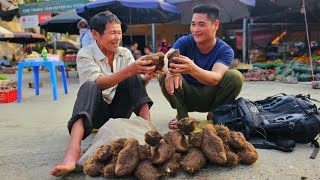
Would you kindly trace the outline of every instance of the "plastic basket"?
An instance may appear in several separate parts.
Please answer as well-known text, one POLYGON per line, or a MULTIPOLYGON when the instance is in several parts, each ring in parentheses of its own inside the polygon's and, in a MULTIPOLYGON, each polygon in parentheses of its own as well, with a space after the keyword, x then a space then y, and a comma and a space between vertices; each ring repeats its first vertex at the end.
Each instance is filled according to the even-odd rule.
POLYGON ((0 91, 0 103, 9 103, 17 100, 17 90, 14 90, 10 91, 0 91))
POLYGON ((259 64, 257 63, 252 65, 254 66, 252 67, 257 68, 273 68, 273 64, 259 64))
POLYGON ((69 62, 76 61, 76 57, 78 56, 72 55, 66 55, 64 58, 65 63, 66 62, 69 62))

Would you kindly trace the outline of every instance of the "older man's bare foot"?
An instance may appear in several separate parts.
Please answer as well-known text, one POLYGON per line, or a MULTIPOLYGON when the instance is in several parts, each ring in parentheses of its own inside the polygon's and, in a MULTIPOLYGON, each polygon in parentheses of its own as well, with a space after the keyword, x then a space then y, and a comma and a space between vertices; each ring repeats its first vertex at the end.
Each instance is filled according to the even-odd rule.
POLYGON ((50 174, 54 176, 62 176, 67 174, 75 170, 77 161, 79 160, 80 156, 80 147, 69 147, 62 161, 61 165, 58 165, 50 171, 50 174))
POLYGON ((76 166, 75 164, 71 164, 67 165, 58 165, 50 171, 50 174, 57 177, 65 175, 70 173, 75 170, 76 166))

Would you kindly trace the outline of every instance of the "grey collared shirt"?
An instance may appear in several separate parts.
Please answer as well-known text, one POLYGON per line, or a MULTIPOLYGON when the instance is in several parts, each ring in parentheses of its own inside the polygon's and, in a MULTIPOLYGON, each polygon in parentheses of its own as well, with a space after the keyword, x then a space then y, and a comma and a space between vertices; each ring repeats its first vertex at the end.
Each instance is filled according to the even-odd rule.
MULTIPOLYGON (((85 47, 80 49, 77 55, 77 68, 79 76, 80 85, 87 81, 96 81, 97 78, 103 75, 111 75, 121 70, 127 66, 135 62, 135 60, 132 55, 129 49, 120 46, 114 56, 113 65, 113 71, 112 73, 111 68, 108 63, 108 59, 103 53, 100 49, 95 41, 94 43, 85 47)), ((103 91, 102 94, 106 102, 110 104, 115 94, 117 85, 109 88, 103 91)))

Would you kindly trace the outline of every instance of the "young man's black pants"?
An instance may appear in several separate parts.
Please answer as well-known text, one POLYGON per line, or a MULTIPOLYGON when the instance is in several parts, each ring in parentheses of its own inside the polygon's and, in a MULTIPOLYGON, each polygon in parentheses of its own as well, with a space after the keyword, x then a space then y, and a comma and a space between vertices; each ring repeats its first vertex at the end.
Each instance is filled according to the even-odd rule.
POLYGON ((142 79, 139 75, 135 75, 130 77, 122 82, 118 84, 115 95, 110 105, 105 101, 102 95, 102 90, 95 82, 91 81, 87 81, 80 87, 74 107, 72 116, 68 123, 68 129, 70 134, 73 123, 82 117, 84 128, 84 134, 83 139, 85 139, 91 132, 93 128, 99 128, 106 122, 111 118, 130 118, 133 111, 137 115, 139 115, 139 111, 141 106, 146 103, 151 107, 153 103, 147 94, 145 86, 142 79))

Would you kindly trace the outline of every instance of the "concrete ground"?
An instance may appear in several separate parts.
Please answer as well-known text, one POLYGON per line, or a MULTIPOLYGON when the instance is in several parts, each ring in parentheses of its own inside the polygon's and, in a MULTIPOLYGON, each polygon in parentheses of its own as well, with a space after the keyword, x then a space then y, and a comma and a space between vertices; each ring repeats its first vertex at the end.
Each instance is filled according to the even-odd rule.
MULTIPOLYGON (((50 169, 59 164, 64 154, 65 148, 68 142, 69 135, 67 131, 66 124, 71 115, 73 106, 79 86, 77 77, 75 72, 71 73, 68 82, 69 93, 64 95, 60 72, 58 76, 58 101, 53 101, 51 86, 49 79, 49 74, 44 72, 40 74, 40 79, 43 83, 39 96, 35 96, 33 89, 28 88, 28 82, 33 82, 33 78, 32 74, 23 74, 22 102, 19 104, 15 102, 4 104, 0 104, 0 141, 2 145, 0 147, 0 179, 8 180, 19 179, 59 179, 49 175, 50 169)), ((171 179, 291 179, 320 179, 320 170, 319 172, 320 156, 316 159, 308 158, 314 149, 308 144, 298 144, 293 153, 288 153, 272 150, 258 150, 259 158, 257 162, 251 166, 241 165, 234 168, 211 166, 207 166, 199 173, 195 176, 190 176, 181 171, 178 176, 171 179)), ((304 84, 284 84, 280 82, 245 82, 243 89, 240 96, 252 100, 256 100, 280 93, 295 94, 311 94, 311 97, 320 100, 320 90, 312 89, 310 85, 304 84)), ((163 96, 156 81, 152 81, 148 86, 149 95, 154 101, 154 105, 151 111, 152 119, 153 123, 164 133, 168 131, 167 125, 169 120, 175 116, 175 111, 171 108, 166 100, 163 96)), ((67 176, 60 179, 94 179, 81 173, 73 173, 67 176)), ((87 149, 95 134, 92 134, 83 142, 82 149, 87 149)), ((206 117, 205 113, 192 113, 189 115, 203 121, 206 117)), ((17 75, 8 75, 9 78, 16 79, 17 75)))

